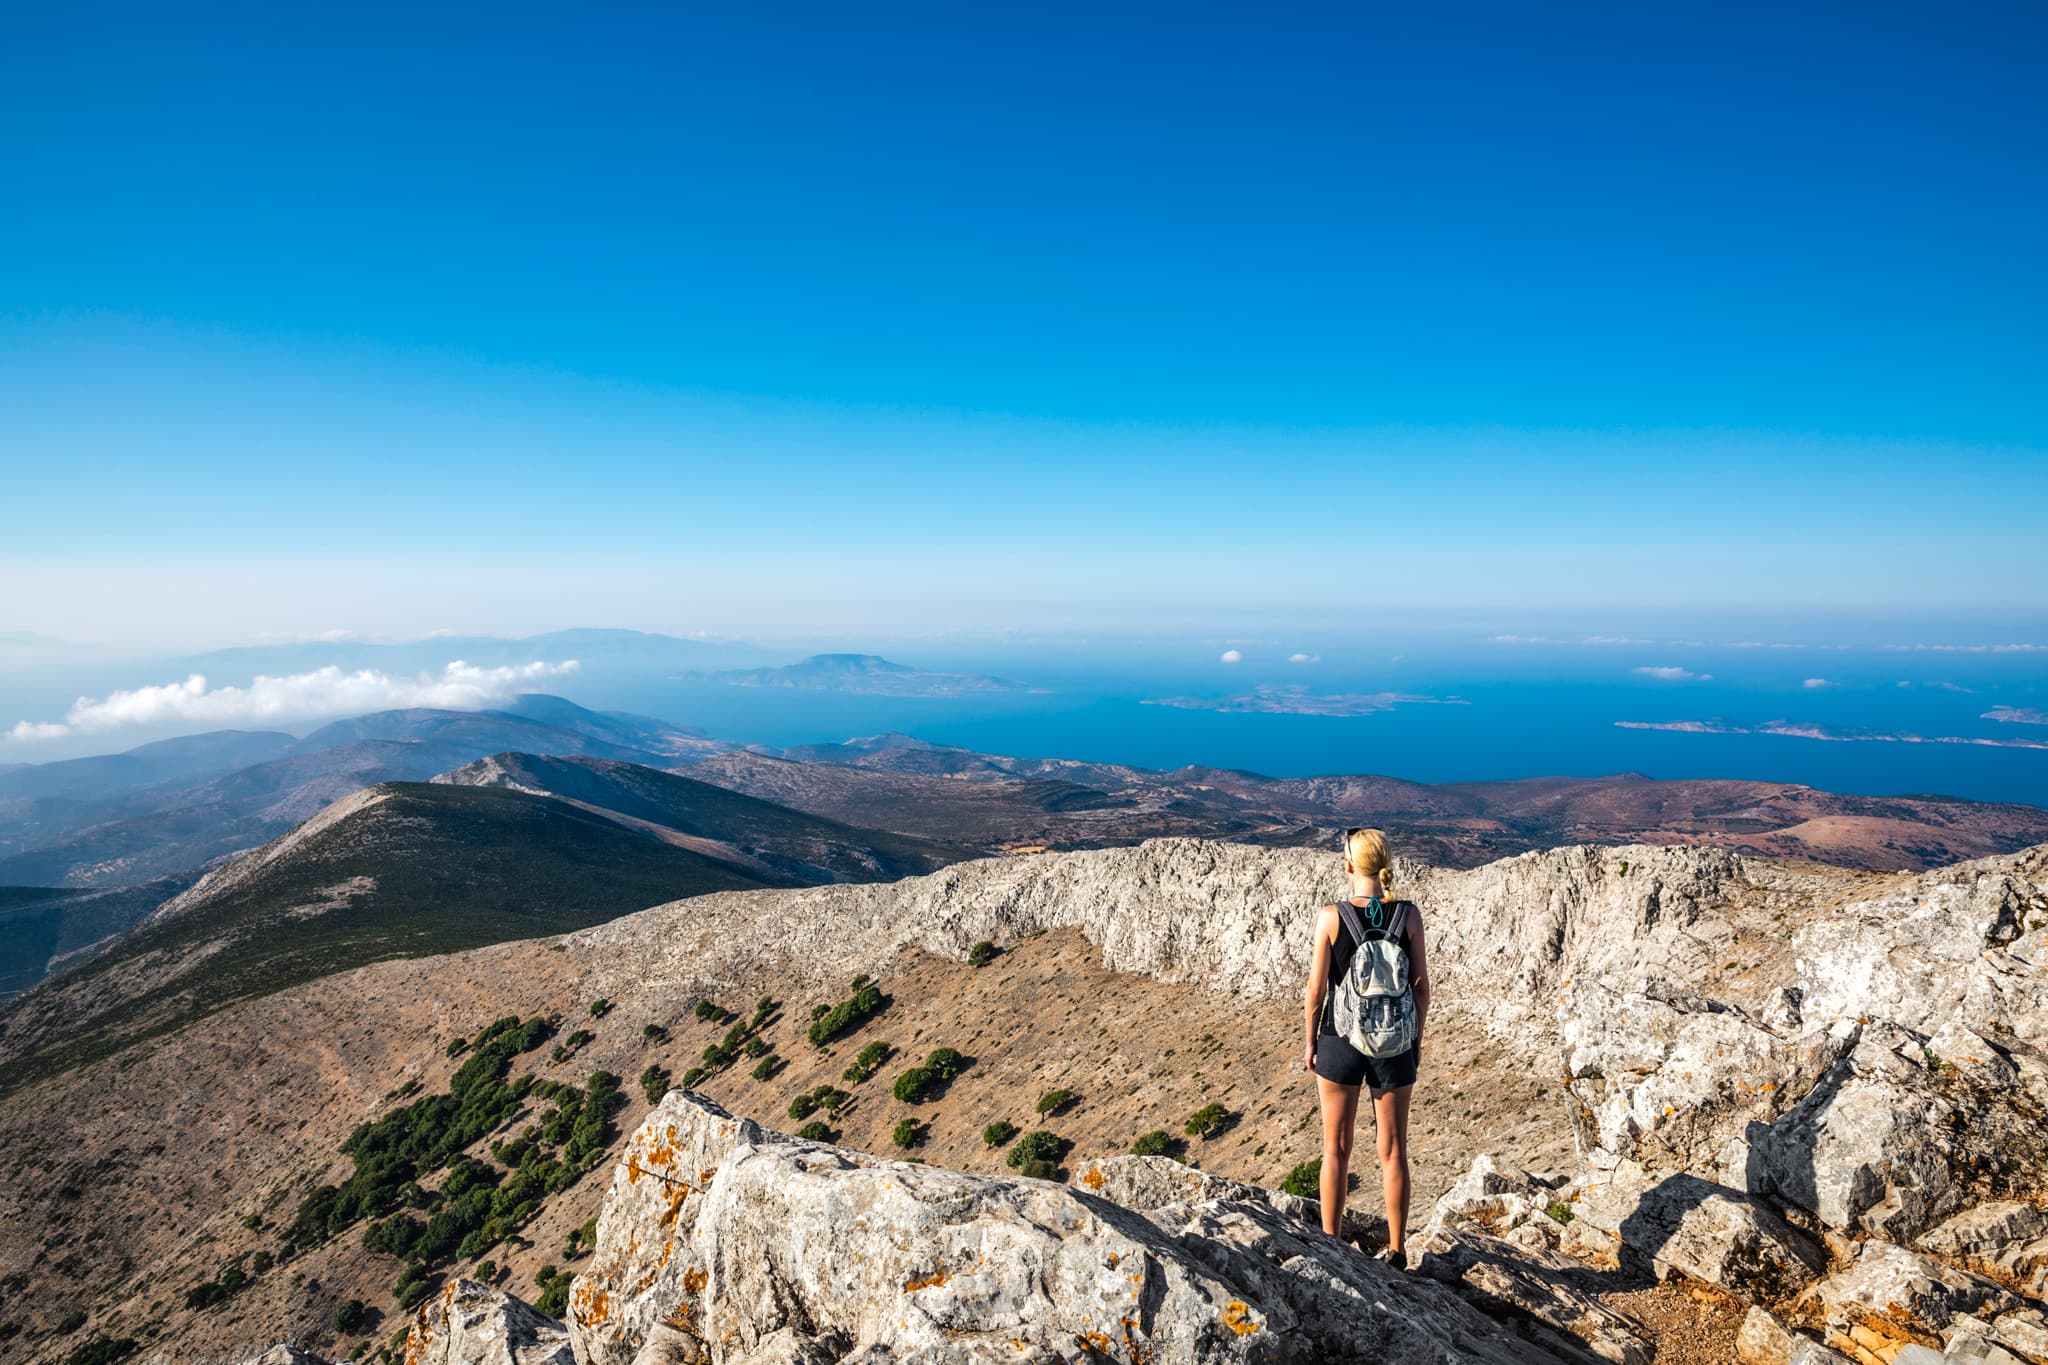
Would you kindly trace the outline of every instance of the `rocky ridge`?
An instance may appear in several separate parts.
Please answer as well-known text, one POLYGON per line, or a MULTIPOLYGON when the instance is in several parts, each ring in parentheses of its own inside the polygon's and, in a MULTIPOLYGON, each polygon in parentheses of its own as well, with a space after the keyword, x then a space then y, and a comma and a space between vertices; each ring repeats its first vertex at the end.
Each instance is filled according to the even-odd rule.
MULTIPOLYGON (((1298 1203, 1150 1157, 1074 1163, 1075 1186, 943 1171, 783 1137, 693 1095, 673 1093, 640 1125, 616 1167, 591 1258, 558 1329, 579 1361, 1155 1360, 1653 1360, 1653 1345, 1604 1293, 1624 1274, 1694 1282, 1745 1306, 1735 1352, 1744 1365, 2048 1361, 2048 1196, 2048 983, 2048 846, 1917 875, 1860 881, 1708 850, 1563 848, 1460 873, 1403 866, 1399 886, 1426 906, 1446 1028, 1461 1020, 1564 1075, 1581 1158, 1573 1171, 1530 1174, 1482 1155, 1413 1239, 1418 1271, 1404 1279, 1309 1227, 1298 1203)), ((1168 840, 1133 850, 972 864, 894 886, 722 895, 671 908, 571 936, 581 949, 673 978, 846 968, 914 948, 957 956, 973 941, 1078 926, 1113 967, 1252 998, 1296 991, 1302 917, 1329 874, 1312 855, 1168 840)), ((460 1284, 421 1311, 409 1354, 423 1361, 522 1359, 439 1348, 460 1284)))

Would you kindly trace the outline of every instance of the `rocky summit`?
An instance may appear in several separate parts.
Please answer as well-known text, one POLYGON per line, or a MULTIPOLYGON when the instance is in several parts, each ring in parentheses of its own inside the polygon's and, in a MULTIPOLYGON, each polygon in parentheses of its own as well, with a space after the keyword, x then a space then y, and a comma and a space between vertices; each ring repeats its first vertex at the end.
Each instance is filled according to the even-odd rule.
MULTIPOLYGON (((1323 1235, 1314 1203, 1157 1156, 1075 1155, 1062 1182, 942 1168, 788 1136, 693 1091, 670 1090, 618 1148, 588 1255, 556 1320, 485 1284, 454 1279, 414 1311, 404 1352, 409 1365, 1061 1361, 1711 1362, 1786 1365, 2048 1364, 2048 1052, 2048 846, 1930 872, 1847 883, 1830 873, 1705 850, 1568 848, 1459 873, 1403 867, 1401 880, 1427 909, 1442 1010, 1431 1031, 1472 1030, 1557 1075, 1577 1151, 1565 1170, 1524 1171, 1509 1152, 1478 1151, 1411 1237, 1407 1272, 1371 1257, 1379 1225, 1354 1209, 1341 1239, 1323 1235), (1671 1319, 1672 1302, 1711 1305, 1691 1326, 1671 1319)), ((1165 842, 1129 850, 974 864, 893 886, 719 896, 694 918, 713 931, 759 915, 783 930, 782 952, 829 931, 862 962, 917 945, 942 954, 1030 928, 1079 927, 1113 967, 1251 998, 1297 990, 1300 928, 1276 912, 1310 892, 1308 854, 1165 842)), ((674 959, 639 959, 640 970, 716 969, 702 942, 672 935, 674 959)), ((623 948, 631 919, 574 936, 623 948)))

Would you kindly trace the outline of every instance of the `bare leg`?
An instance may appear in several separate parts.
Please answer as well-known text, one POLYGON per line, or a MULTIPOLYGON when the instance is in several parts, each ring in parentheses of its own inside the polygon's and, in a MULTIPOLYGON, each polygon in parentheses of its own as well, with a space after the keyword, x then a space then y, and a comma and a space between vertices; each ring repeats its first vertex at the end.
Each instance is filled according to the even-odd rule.
POLYGON ((1409 1210, 1410 1178, 1407 1154, 1407 1127, 1412 1084, 1373 1095, 1373 1101, 1388 1231, 1388 1246, 1395 1250, 1403 1249, 1409 1210))
POLYGON ((1321 1210, 1324 1232, 1337 1237, 1341 1229, 1359 1097, 1359 1086, 1345 1086, 1317 1077, 1323 1123, 1323 1153, 1320 1182, 1321 1210))

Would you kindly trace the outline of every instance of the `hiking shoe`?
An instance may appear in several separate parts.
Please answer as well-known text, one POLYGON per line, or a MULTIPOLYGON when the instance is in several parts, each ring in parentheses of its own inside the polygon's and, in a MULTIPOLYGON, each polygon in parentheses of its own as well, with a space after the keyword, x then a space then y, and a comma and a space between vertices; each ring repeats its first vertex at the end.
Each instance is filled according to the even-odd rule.
POLYGON ((1389 1268, 1399 1271, 1406 1271, 1408 1267, 1408 1258, 1405 1249, 1396 1249, 1389 1247, 1383 1247, 1376 1255, 1375 1259, 1384 1262, 1389 1268))

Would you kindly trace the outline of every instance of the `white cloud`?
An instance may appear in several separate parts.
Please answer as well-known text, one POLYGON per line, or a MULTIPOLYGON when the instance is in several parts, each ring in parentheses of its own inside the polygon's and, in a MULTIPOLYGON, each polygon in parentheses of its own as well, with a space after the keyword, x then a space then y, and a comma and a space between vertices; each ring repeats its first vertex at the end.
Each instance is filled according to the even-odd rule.
POLYGON ((1616 645, 1643 645, 1653 643, 1648 640, 1634 637, 1614 636, 1589 636, 1582 643, 1589 645, 1607 646, 1616 645))
POLYGON ((1818 677, 1809 677, 1803 681, 1802 687, 1812 690, 1824 689, 1834 685, 1830 680, 1818 677))
POLYGON ((1675 666, 1641 666, 1632 670, 1635 674, 1669 681, 1680 681, 1695 680, 1702 681, 1711 680, 1712 674, 1696 673, 1684 668, 1675 666))
POLYGON ((1501 634, 1490 637, 1491 642, 1514 644, 1551 644, 1559 642, 1543 636, 1532 636, 1516 634, 1501 634))
POLYGON ((209 687, 203 675, 193 674, 184 681, 110 693, 105 699, 79 698, 60 723, 21 721, 8 734, 14 740, 47 739, 132 726, 183 722, 214 726, 311 720, 405 707, 477 709, 508 699, 530 683, 575 672, 579 664, 573 660, 558 663, 536 662, 515 666, 477 668, 460 661, 451 662, 439 674, 397 675, 379 670, 344 671, 335 666, 283 677, 260 675, 247 687, 209 687))
POLYGON ((1233 664, 1240 663, 1243 658, 1242 651, 1235 649, 1227 649, 1220 656, 1220 661, 1226 664, 1233 664))
POLYGON ((1982 714, 1983 719, 2008 723, 2048 725, 2048 712, 2037 708, 2015 707, 1999 705, 1982 714))
POLYGON ((1288 662, 1296 664, 1311 664, 1320 662, 1320 656, 1303 652, 1296 652, 1289 656, 1288 662))

